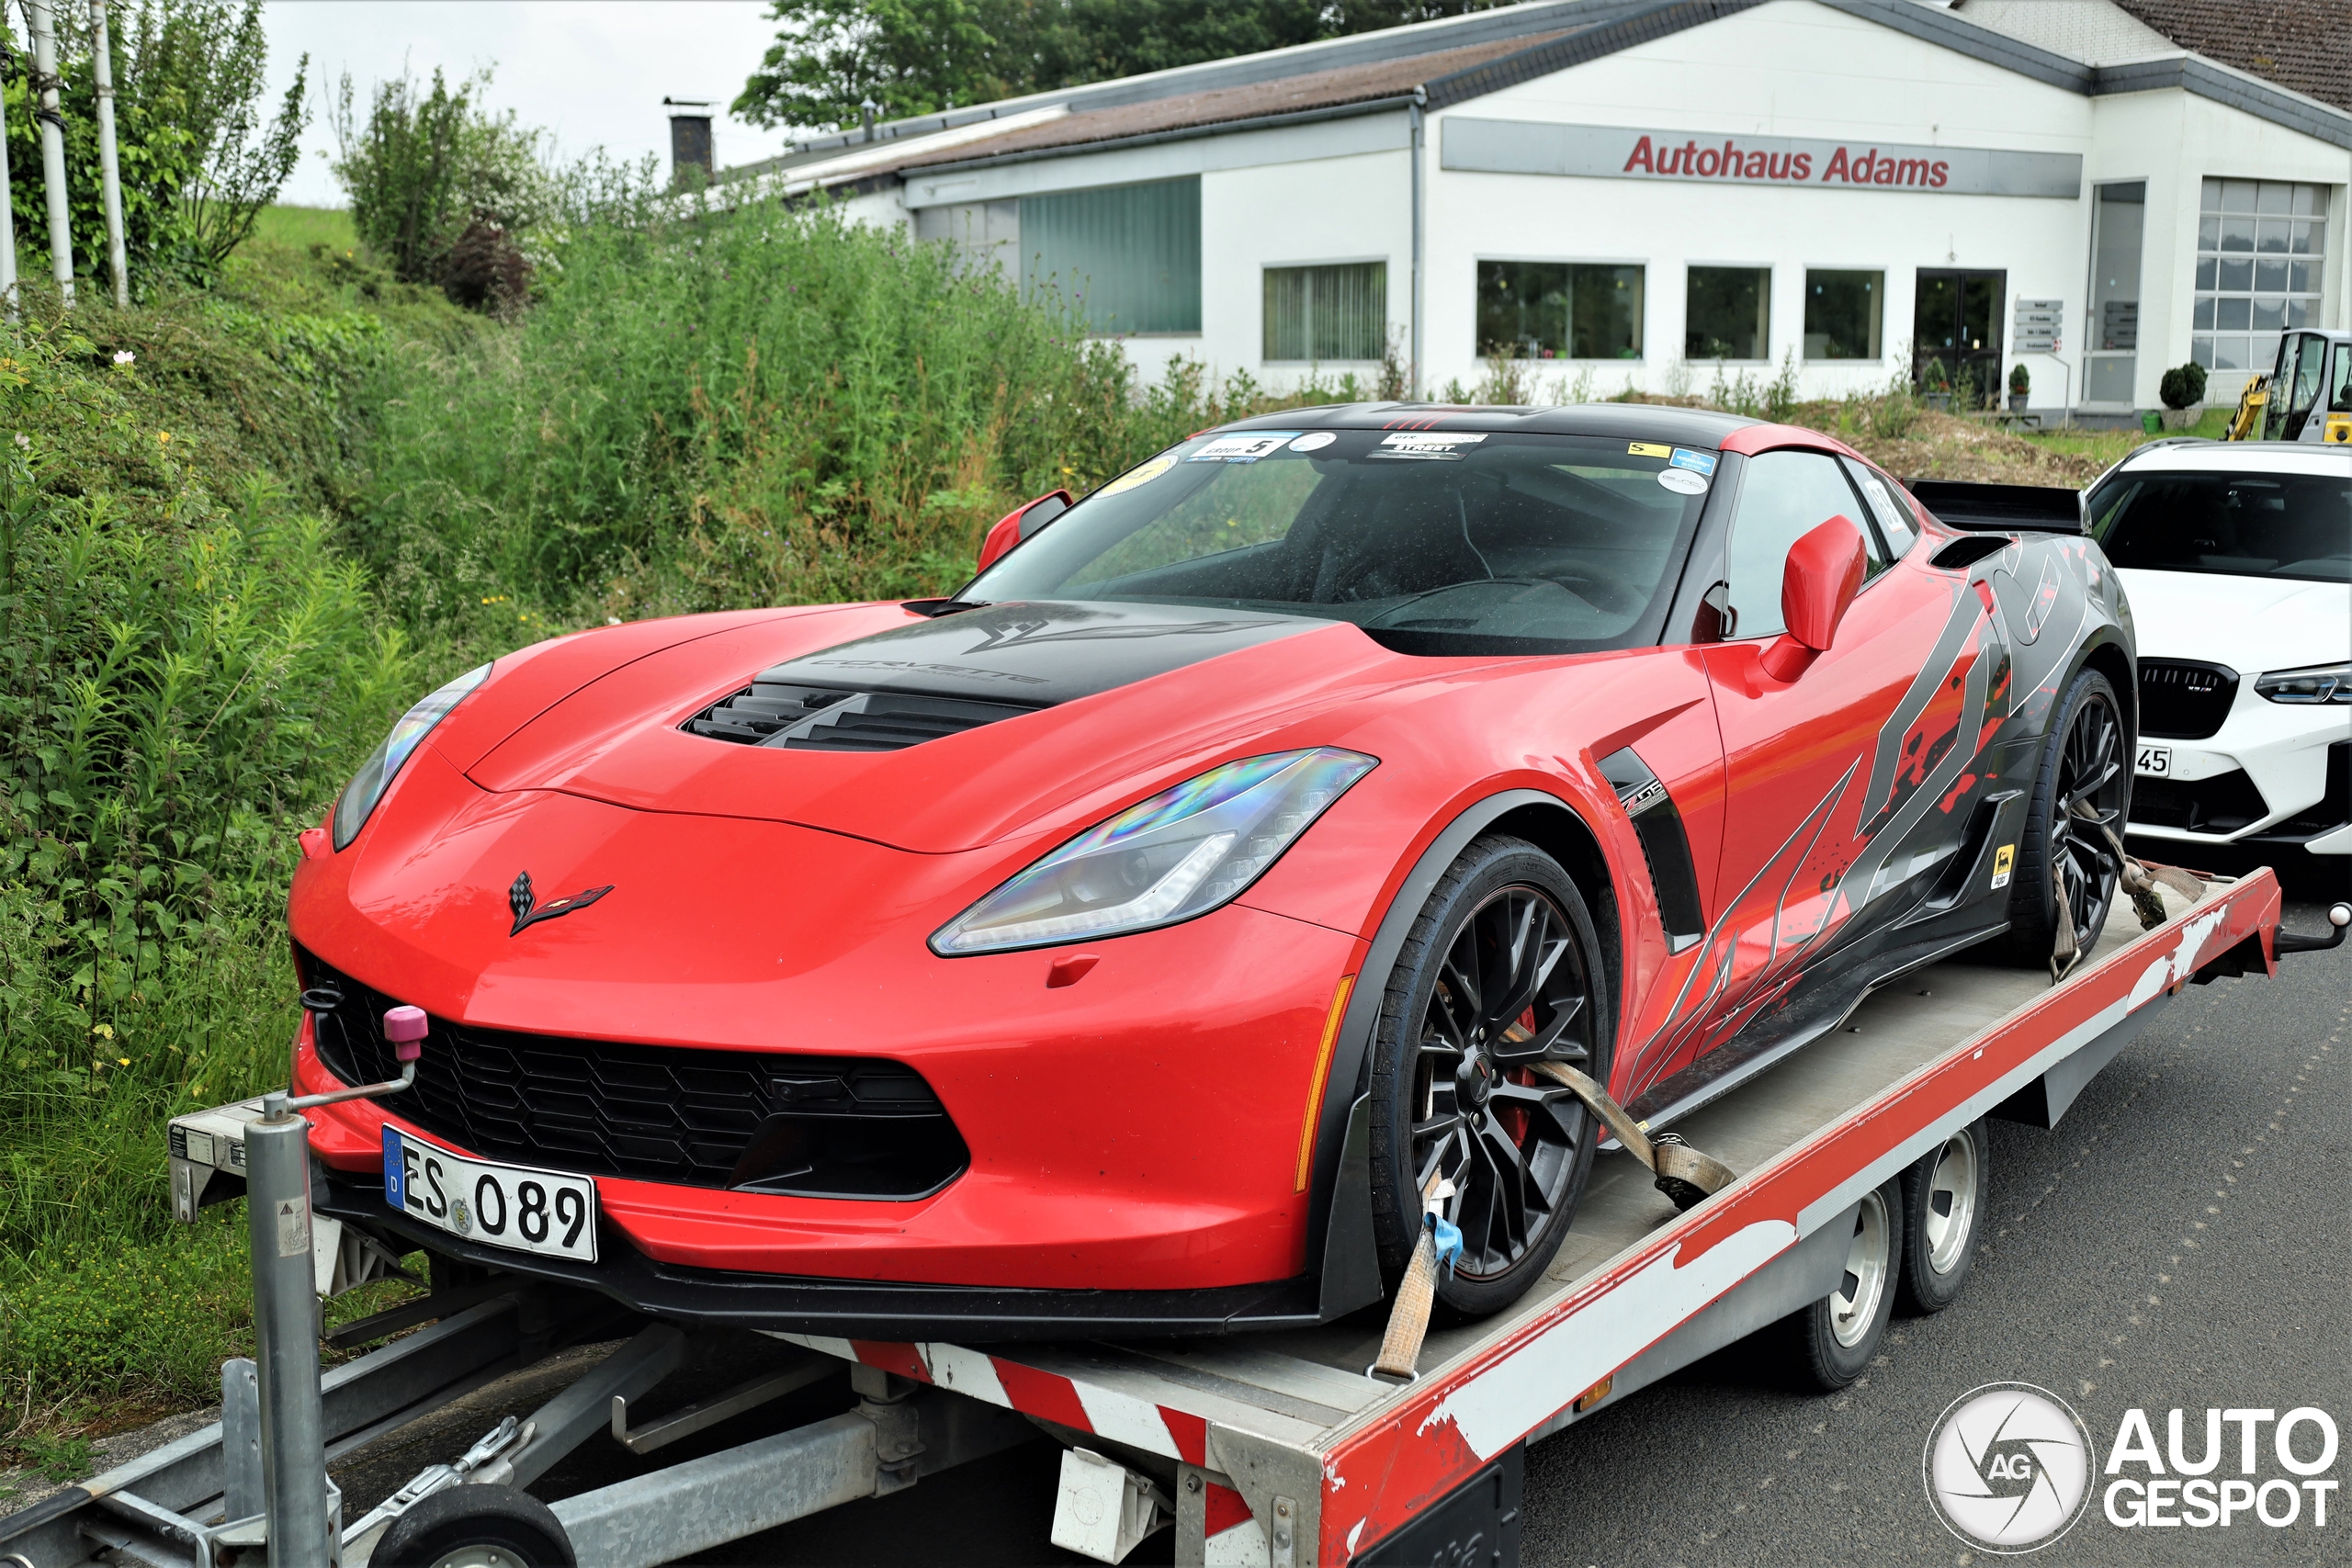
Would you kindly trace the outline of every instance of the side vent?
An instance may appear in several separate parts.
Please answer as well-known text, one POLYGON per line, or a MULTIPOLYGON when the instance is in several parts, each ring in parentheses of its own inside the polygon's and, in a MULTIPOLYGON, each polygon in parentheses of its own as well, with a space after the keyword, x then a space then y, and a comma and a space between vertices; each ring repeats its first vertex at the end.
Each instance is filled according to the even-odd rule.
POLYGON ((2015 538, 1996 535, 1984 535, 1961 538, 1945 545, 1930 560, 1935 568, 1949 570, 1962 570, 1988 557, 1997 554, 2016 542, 2015 538))
POLYGON ((898 693, 861 693, 760 682, 704 711, 683 727, 692 733, 734 743, 775 748, 849 751, 880 751, 899 750, 1035 710, 1013 705, 898 693))
POLYGON ((1632 820, 1651 876, 1670 950, 1678 953, 1702 939, 1705 930, 1704 918, 1686 830, 1667 787, 1630 747, 1601 760, 1600 766, 1632 820))

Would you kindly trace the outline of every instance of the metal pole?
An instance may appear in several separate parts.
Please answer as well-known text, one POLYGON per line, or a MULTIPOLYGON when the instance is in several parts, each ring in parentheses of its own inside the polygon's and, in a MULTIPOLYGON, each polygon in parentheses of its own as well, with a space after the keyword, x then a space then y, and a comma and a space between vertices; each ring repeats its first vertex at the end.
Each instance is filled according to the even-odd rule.
POLYGON ((126 309, 130 301, 115 112, 115 90, 112 75, 106 0, 90 0, 95 85, 104 212, 108 246, 108 258, 114 304, 126 309))
POLYGON ((74 301, 71 236, 60 111, 55 37, 49 0, 27 0, 35 56, 35 85, 38 92, 46 202, 54 276, 65 306, 70 309, 74 301))
POLYGON ((265 1098, 265 1118, 248 1126, 245 1138, 252 1275, 259 1367, 263 1482, 270 1558, 275 1562, 331 1564, 340 1561, 340 1545, 325 1490, 322 1414, 312 1255, 308 1122, 288 1110, 287 1095, 276 1092, 265 1098))
POLYGON ((1413 104, 1408 107, 1411 209, 1410 321, 1408 400, 1419 400, 1423 394, 1424 192, 1425 88, 1416 86, 1413 104))
MULTIPOLYGON (((9 321, 17 320, 19 309, 19 297, 12 201, 10 194, 4 111, 0 113, 0 304, 9 321)), ((5 40, 0 40, 0 62, 6 62, 8 52, 5 40)))

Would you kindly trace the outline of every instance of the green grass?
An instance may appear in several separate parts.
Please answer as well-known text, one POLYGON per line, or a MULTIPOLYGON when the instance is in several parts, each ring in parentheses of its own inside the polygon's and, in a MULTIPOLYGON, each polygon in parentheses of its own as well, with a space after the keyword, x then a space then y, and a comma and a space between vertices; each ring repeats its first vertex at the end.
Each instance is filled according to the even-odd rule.
POLYGON ((335 253, 356 252, 359 243, 348 209, 273 205, 261 209, 248 244, 259 242, 307 252, 312 245, 324 245, 335 253))

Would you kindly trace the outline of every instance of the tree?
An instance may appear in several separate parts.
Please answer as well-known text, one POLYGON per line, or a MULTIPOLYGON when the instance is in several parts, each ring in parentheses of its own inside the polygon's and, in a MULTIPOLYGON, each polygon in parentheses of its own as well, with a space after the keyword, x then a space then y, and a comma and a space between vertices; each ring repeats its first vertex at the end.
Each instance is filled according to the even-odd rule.
MULTIPOLYGON (((273 199, 294 166, 307 120, 307 55, 273 117, 265 101, 266 47, 258 0, 145 0, 115 10, 110 30, 126 247, 132 280, 143 292, 164 276, 207 278, 250 232, 260 209, 273 199)), ((60 30, 61 117, 76 271, 95 274, 107 254, 87 12, 78 6, 59 6, 53 12, 60 30)), ((20 236, 46 233, 45 185, 29 70, 21 65, 4 86, 12 205, 20 236)), ((12 38, 8 45, 28 66, 30 52, 12 38)))
POLYGON ((759 125, 829 130, 855 123, 869 98, 885 118, 897 118, 1154 71, 1489 7, 1504 0, 774 0, 770 15, 781 25, 777 39, 732 106, 734 114, 759 125))

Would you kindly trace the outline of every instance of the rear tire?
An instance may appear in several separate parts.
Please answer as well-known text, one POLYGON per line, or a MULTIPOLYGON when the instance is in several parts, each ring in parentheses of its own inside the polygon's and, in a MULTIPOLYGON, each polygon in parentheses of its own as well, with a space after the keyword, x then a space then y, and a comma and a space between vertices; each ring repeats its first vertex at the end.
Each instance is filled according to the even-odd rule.
POLYGON ((1569 1090, 1532 1072, 1529 1063, 1557 1059, 1606 1084, 1615 1021, 1599 941, 1582 895, 1560 866, 1532 842, 1494 834, 1476 840, 1433 888, 1388 977, 1375 1038, 1371 1099, 1373 1224, 1385 1280, 1392 1287, 1402 1278, 1423 1224, 1422 1190, 1435 1171, 1457 1185, 1442 1212, 1464 1235, 1461 1262, 1437 1282, 1437 1309, 1449 1321, 1487 1315, 1510 1305, 1544 1274, 1571 1224, 1601 1135, 1598 1120, 1569 1090))
POLYGON ((1900 1179, 1867 1194, 1858 1208, 1842 1277, 1829 1295, 1781 1321, 1793 1374, 1802 1384, 1824 1393, 1833 1393, 1848 1387, 1867 1371, 1892 1314, 1904 1258, 1902 1184, 1900 1179))
POLYGON ((460 1484, 430 1495, 392 1520, 369 1559, 379 1568, 577 1568, 576 1559, 562 1524, 546 1505, 518 1489, 504 1486, 460 1484))
POLYGON ((2121 863, 2102 828, 2121 836, 2128 815, 2132 784, 2131 737, 2116 691, 2104 674, 2086 668, 2063 692, 2041 745, 2009 891, 2006 953, 2018 964, 2048 965, 2055 951, 2061 913, 2052 878, 2053 860, 2065 867, 2068 909, 2078 950, 2086 952, 2096 943, 2115 900, 2121 863), (2076 806, 2089 809, 2091 820, 2075 814, 2076 806))
POLYGON ((1900 1295, 1902 1307, 1913 1314, 1939 1312, 1957 1298, 1969 1274, 1984 1201, 1989 1140, 1985 1122, 1981 1119, 1951 1135, 1902 1176, 1904 1252, 1900 1295))

